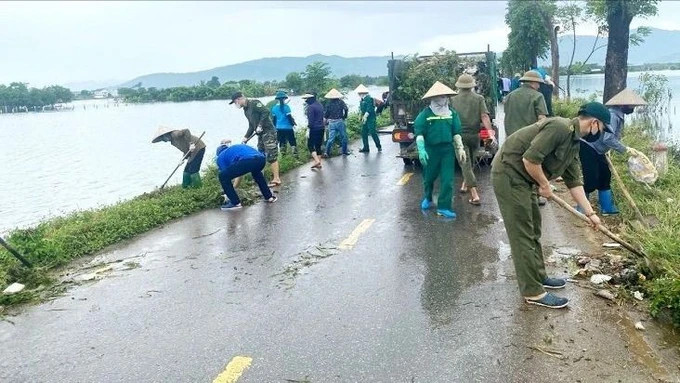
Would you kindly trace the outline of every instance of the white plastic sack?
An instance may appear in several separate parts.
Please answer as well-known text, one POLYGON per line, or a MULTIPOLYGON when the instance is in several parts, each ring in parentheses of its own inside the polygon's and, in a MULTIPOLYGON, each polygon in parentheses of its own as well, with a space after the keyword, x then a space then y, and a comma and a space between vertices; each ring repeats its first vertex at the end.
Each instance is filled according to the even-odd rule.
POLYGON ((645 183, 652 186, 658 178, 658 171, 652 162, 642 153, 635 150, 636 154, 630 156, 628 160, 628 166, 630 174, 636 181, 645 183))

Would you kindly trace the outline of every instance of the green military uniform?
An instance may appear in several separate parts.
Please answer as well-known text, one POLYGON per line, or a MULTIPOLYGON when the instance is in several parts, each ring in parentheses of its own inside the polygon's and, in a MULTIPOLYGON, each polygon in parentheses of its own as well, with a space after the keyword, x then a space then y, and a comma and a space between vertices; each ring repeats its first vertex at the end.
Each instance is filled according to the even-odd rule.
POLYGON ((181 130, 175 130, 169 133, 169 138, 171 145, 182 151, 185 155, 190 151, 190 146, 192 143, 196 146, 187 159, 187 163, 183 175, 182 187, 198 187, 202 186, 202 183, 199 172, 206 146, 204 142, 197 137, 192 135, 188 129, 183 129, 181 130))
POLYGON ((246 133, 245 137, 250 137, 256 131, 257 127, 262 127, 262 133, 258 135, 258 150, 266 155, 267 162, 272 163, 278 161, 278 148, 277 133, 270 116, 270 111, 263 103, 258 100, 249 100, 244 108, 244 113, 249 123, 249 127, 246 133))
POLYGON ((582 185, 579 156, 580 140, 578 121, 556 117, 546 119, 521 129, 507 138, 500 150, 495 156, 492 166, 492 182, 506 230, 510 243, 512 257, 521 294, 526 297, 541 295, 544 291, 542 283, 547 278, 541 244, 541 220, 536 191, 536 183, 526 170, 523 161, 525 159, 535 164, 541 164, 546 177, 551 180, 561 176, 569 189, 582 185))
POLYGON ((467 187, 476 187, 477 185, 475 176, 472 168, 473 161, 480 144, 479 132, 482 124, 481 115, 489 113, 484 98, 480 95, 476 94, 469 89, 460 89, 459 94, 453 97, 452 102, 452 106, 459 114, 462 127, 462 133, 461 135, 467 159, 464 164, 460 164, 463 171, 464 180, 467 187))
POLYGON ((508 137, 515 132, 524 127, 533 124, 538 121, 538 115, 548 116, 548 112, 543 95, 526 84, 523 84, 522 86, 508 94, 504 106, 505 117, 504 122, 506 137, 508 137))
MULTIPOLYGON (((478 72, 476 76, 477 88, 478 94, 482 96, 485 102, 487 109, 490 113, 491 118, 495 118, 495 105, 494 100, 491 96, 492 93, 491 80, 490 76, 485 72, 478 72)), ((486 70, 485 66, 482 70, 486 70)))
POLYGON ((360 111, 362 116, 368 113, 368 116, 363 124, 361 134, 362 135, 363 149, 368 150, 369 148, 368 136, 370 135, 379 151, 381 148, 379 137, 376 130, 376 114, 374 102, 373 98, 369 95, 367 95, 360 101, 360 111))
POLYGON ((451 116, 436 116, 428 106, 417 117, 414 122, 415 136, 423 136, 426 150, 429 156, 428 162, 423 171, 424 196, 428 201, 432 201, 433 188, 436 178, 440 177, 440 190, 438 199, 437 208, 443 210, 452 210, 452 191, 454 180, 454 155, 453 136, 461 133, 461 123, 457 112, 451 108, 451 116))

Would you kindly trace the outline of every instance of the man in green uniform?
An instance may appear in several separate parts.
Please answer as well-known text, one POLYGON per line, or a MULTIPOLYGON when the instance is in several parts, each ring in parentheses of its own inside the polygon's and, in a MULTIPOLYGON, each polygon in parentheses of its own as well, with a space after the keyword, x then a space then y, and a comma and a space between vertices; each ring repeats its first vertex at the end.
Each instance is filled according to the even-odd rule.
POLYGON ((440 189, 437 207, 437 214, 449 218, 455 218, 456 214, 452 211, 452 205, 454 174, 454 153, 458 156, 458 160, 463 164, 466 159, 461 137, 461 123, 456 111, 449 107, 449 97, 456 93, 445 85, 437 81, 423 97, 423 100, 429 100, 430 104, 417 117, 414 122, 414 128, 420 161, 423 166, 424 199, 421 204, 422 210, 427 210, 431 205, 433 197, 433 187, 436 179, 440 177, 440 189))
POLYGON ((379 152, 382 152, 381 144, 376 129, 376 114, 374 100, 370 95, 368 89, 361 83, 356 89, 356 91, 361 98, 360 108, 362 127, 362 131, 361 131, 363 146, 358 152, 367 153, 370 151, 368 138, 369 134, 372 138, 379 152))
POLYGON ((164 142, 169 142, 186 156, 187 163, 183 173, 182 188, 192 187, 197 188, 202 186, 202 182, 200 176, 200 168, 204 156, 206 144, 197 137, 192 135, 189 129, 174 129, 162 126, 157 130, 151 143, 164 142))
POLYGON ((231 104, 235 104, 236 108, 243 109, 249 123, 249 127, 242 141, 245 144, 253 134, 258 134, 258 150, 265 154, 267 161, 271 166, 273 177, 269 187, 281 186, 281 182, 279 172, 277 132, 272 122, 269 109, 259 100, 251 100, 245 97, 242 92, 237 92, 232 95, 231 104))
POLYGON ((487 130, 492 129, 488 110, 483 96, 475 93, 471 90, 476 86, 473 76, 466 74, 462 74, 458 79, 455 85, 459 90, 459 94, 453 97, 452 102, 453 107, 460 117, 462 128, 462 139, 466 157, 466 161, 460 164, 463 171, 464 181, 460 191, 465 192, 469 189, 471 196, 468 202, 474 205, 480 205, 480 199, 477 189, 476 179, 473 170, 473 162, 475 158, 475 154, 479 148, 480 144, 480 140, 479 133, 482 122, 487 130))
POLYGON ((541 217, 536 196, 536 189, 541 196, 550 199, 553 195, 549 180, 562 176, 572 196, 591 221, 591 225, 595 227, 601 223, 584 193, 579 157, 580 138, 590 135, 596 136, 609 129, 610 113, 602 103, 592 102, 581 106, 578 117, 572 120, 559 117, 545 119, 523 128, 508 137, 494 159, 492 167, 492 182, 511 247, 511 253, 521 294, 527 303, 552 308, 562 308, 568 304, 568 299, 546 293, 545 289, 558 289, 566 286, 566 281, 558 278, 551 278, 546 275, 541 243, 541 217))
POLYGON ((506 137, 508 137, 519 129, 532 124, 546 117, 548 113, 544 97, 538 90, 539 86, 543 81, 539 73, 534 71, 528 71, 519 80, 523 85, 507 95, 504 105, 504 109, 505 117, 504 122, 506 137))

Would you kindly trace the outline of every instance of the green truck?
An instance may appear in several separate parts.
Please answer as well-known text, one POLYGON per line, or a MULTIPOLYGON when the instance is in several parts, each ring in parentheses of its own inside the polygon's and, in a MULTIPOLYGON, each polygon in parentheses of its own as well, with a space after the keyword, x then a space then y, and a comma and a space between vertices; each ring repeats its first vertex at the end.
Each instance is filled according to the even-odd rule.
MULTIPOLYGON (((464 71, 473 74, 477 81, 477 93, 484 95, 491 115, 492 122, 494 121, 497 107, 499 101, 498 76, 496 68, 496 54, 490 50, 485 52, 455 53, 455 58, 444 59, 442 55, 420 56, 408 59, 392 59, 388 61, 388 68, 389 90, 388 103, 394 124, 394 128, 392 132, 392 141, 399 144, 400 150, 398 157, 402 159, 405 165, 419 165, 417 150, 415 140, 413 122, 420 111, 427 105, 417 94, 423 95, 427 89, 421 84, 421 90, 414 92, 414 79, 408 79, 409 74, 417 73, 418 66, 430 66, 427 73, 434 71, 446 79, 449 84, 455 83, 457 77, 464 71)), ((497 139, 498 135, 498 128, 492 123, 494 131, 490 132, 483 128, 480 132, 480 149, 474 154, 473 164, 489 163, 498 149, 497 139)))

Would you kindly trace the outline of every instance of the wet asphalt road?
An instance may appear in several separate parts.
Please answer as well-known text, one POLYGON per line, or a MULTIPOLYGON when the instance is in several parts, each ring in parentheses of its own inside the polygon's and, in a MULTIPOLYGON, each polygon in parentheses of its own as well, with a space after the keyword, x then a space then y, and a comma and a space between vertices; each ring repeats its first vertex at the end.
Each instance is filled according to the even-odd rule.
MULTIPOLYGON (((668 374, 639 334, 624 330, 631 325, 625 314, 593 297, 590 291, 571 284, 562 294, 572 298, 572 309, 557 311, 524 306, 519 296, 503 226, 490 186, 487 168, 480 175, 482 207, 470 206, 456 193, 454 207, 460 218, 452 222, 420 211, 420 172, 403 167, 388 136, 382 136, 384 153, 359 154, 325 161, 323 170, 314 172, 306 166, 287 175, 276 205, 260 203, 235 212, 207 211, 158 229, 95 259, 94 264, 109 264, 112 269, 99 272, 104 278, 69 288, 63 296, 0 322, 0 382, 212 382, 235 356, 253 358, 238 382, 274 382, 297 381, 324 382, 650 382, 668 374), (528 347, 560 351, 562 360, 528 347)), ((547 255, 557 259, 575 249, 593 252, 593 244, 573 240, 585 230, 570 224, 555 206, 543 208, 547 255)), ((552 268, 557 275, 566 275, 566 266, 552 268)))

